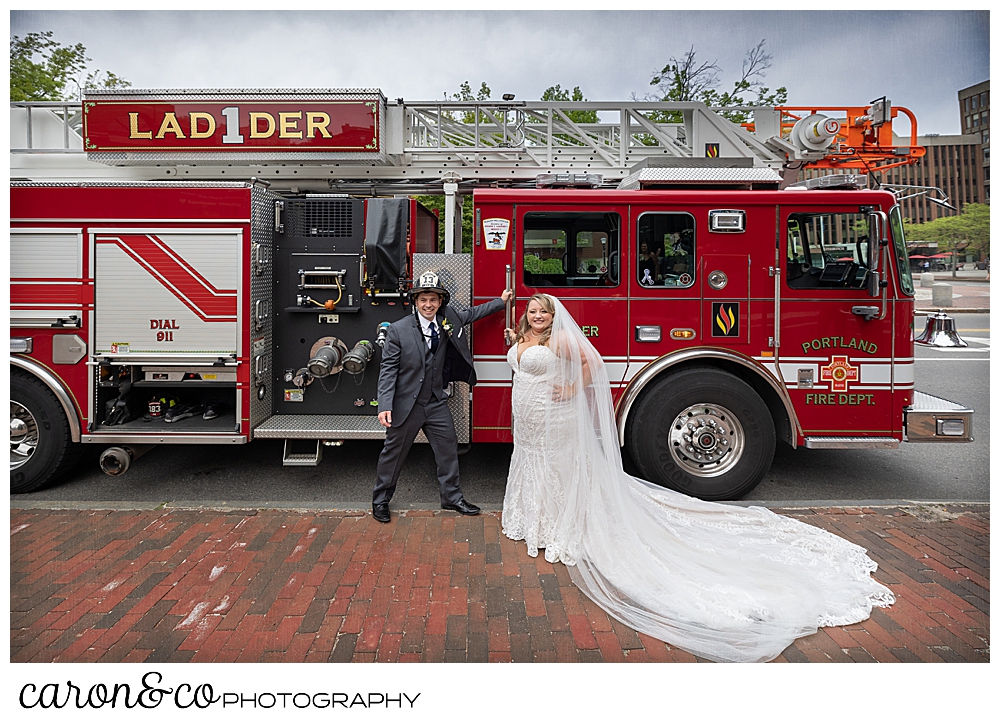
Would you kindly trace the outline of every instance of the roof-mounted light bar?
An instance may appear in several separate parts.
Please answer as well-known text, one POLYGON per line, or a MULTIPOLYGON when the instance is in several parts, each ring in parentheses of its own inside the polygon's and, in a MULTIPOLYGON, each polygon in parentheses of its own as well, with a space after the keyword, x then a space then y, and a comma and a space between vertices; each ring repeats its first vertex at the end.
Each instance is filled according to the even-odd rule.
POLYGON ((789 184, 788 189, 826 190, 837 189, 867 189, 867 174, 830 174, 789 184))
POLYGON ((603 182, 603 174, 576 173, 544 173, 536 176, 536 187, 541 188, 576 187, 599 187, 603 182))

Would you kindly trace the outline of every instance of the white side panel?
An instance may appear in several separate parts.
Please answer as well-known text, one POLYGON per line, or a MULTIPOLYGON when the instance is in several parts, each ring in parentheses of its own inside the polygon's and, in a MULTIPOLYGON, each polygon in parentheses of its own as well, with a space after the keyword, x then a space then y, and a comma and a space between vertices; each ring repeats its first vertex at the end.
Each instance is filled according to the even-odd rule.
POLYGON ((96 258, 95 282, 96 330, 95 355, 125 357, 138 354, 214 356, 238 353, 239 311, 238 293, 241 267, 242 232, 237 230, 209 231, 185 230, 125 230, 95 234, 96 258))
POLYGON ((10 235, 10 278, 15 279, 21 278, 64 279, 78 279, 82 277, 82 236, 78 230, 12 229, 10 235))

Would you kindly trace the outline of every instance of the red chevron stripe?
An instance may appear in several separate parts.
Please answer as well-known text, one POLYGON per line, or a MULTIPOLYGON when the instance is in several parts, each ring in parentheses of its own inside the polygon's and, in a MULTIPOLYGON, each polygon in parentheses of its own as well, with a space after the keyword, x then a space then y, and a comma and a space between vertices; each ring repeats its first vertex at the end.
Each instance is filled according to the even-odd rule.
POLYGON ((140 265, 185 305, 204 321, 229 322, 236 320, 237 304, 236 290, 216 288, 196 270, 169 248, 159 239, 151 235, 123 235, 119 236, 100 236, 95 239, 98 244, 115 245, 140 265))

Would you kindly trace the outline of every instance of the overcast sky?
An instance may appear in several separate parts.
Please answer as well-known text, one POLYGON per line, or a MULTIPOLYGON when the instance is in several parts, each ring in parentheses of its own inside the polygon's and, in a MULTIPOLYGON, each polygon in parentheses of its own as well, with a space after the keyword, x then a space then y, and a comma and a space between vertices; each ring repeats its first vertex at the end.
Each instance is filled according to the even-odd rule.
POLYGON ((761 11, 415 11, 295 11, 265 12, 242 10, 232 12, 10 11, 10 35, 50 29, 62 44, 84 43, 95 67, 124 76, 136 88, 379 88, 389 99, 434 100, 457 90, 461 81, 487 82, 496 98, 507 92, 526 100, 538 99, 546 87, 559 83, 566 89, 579 84, 588 100, 626 100, 649 93, 652 73, 693 45, 700 60, 717 61, 724 72, 721 89, 727 89, 738 72, 745 52, 763 38, 774 59, 765 84, 788 87, 788 105, 863 105, 883 95, 917 114, 919 133, 959 133, 957 90, 989 79, 989 13, 985 11, 851 11, 821 12, 761 11))

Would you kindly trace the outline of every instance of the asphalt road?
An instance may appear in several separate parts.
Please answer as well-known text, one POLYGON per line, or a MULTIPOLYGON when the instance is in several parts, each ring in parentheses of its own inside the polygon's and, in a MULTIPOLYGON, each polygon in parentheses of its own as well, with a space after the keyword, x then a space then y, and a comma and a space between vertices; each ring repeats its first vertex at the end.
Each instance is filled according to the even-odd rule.
MULTIPOLYGON (((989 348, 989 314, 964 314, 955 316, 958 329, 970 346, 963 350, 938 350, 917 346, 917 389, 975 408, 973 444, 902 444, 897 450, 794 450, 780 443, 771 469, 763 481, 743 501, 770 504, 801 501, 857 502, 890 500, 983 502, 989 500, 989 348)), ((91 448, 71 474, 52 486, 29 495, 11 495, 12 504, 65 502, 80 507, 89 503, 192 504, 351 508, 368 509, 380 441, 347 441, 343 446, 326 448, 322 462, 316 467, 283 467, 281 441, 261 440, 238 447, 200 446, 158 446, 134 462, 127 475, 108 477, 96 465, 101 448, 91 448)), ((511 445, 477 444, 461 459, 462 487, 470 502, 497 509, 502 503, 511 445)), ((414 445, 392 503, 394 509, 437 507, 438 498, 433 459, 428 445, 414 445)), ((918 332, 922 329, 923 317, 918 317, 918 332)))

